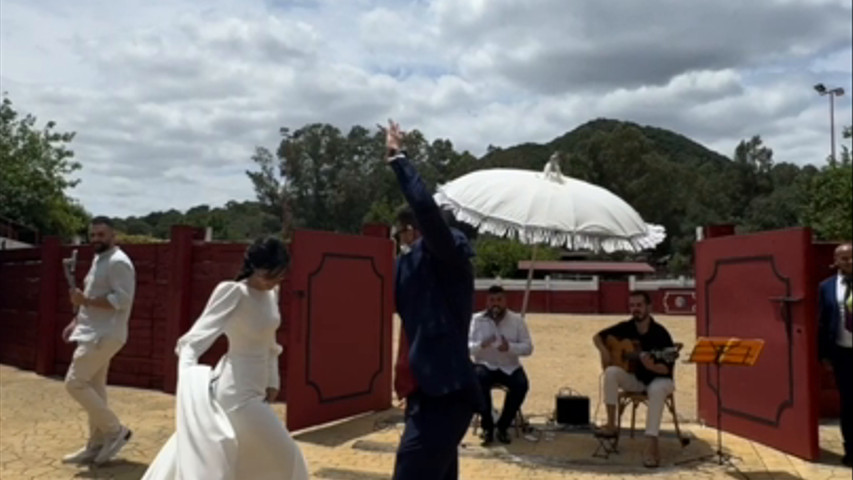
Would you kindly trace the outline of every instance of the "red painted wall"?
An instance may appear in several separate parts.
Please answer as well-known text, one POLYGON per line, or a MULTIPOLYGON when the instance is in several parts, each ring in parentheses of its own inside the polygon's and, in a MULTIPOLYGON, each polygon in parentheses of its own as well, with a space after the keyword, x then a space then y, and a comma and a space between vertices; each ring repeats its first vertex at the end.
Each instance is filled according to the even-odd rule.
MULTIPOLYGON (((531 291, 527 312, 555 314, 565 313, 586 314, 627 314, 627 307, 629 292, 629 283, 625 281, 600 282, 598 291, 531 291)), ((652 299, 653 311, 659 314, 690 315, 695 314, 695 298, 692 289, 672 288, 648 292, 652 299), (679 297, 684 300, 676 301, 679 297)), ((524 291, 511 290, 506 292, 509 308, 520 312, 523 302, 524 291)), ((487 289, 477 290, 475 297, 475 310, 485 309, 487 289)))
MULTIPOLYGON (((201 312, 214 286, 220 281, 234 277, 242 262, 244 244, 206 244, 198 240, 199 232, 190 227, 175 226, 170 243, 122 246, 133 260, 137 273, 137 291, 131 317, 129 342, 117 357, 110 372, 109 383, 173 391, 177 367, 173 350, 177 338, 187 330, 201 312)), ((71 319, 71 309, 67 297, 67 288, 61 268, 61 259, 69 256, 73 248, 78 248, 77 280, 81 284, 90 264, 93 252, 89 246, 60 246, 56 239, 47 238, 40 248, 0 251, 0 362, 48 375, 65 375, 74 347, 60 341, 61 330, 71 319)), ((602 282, 600 291, 537 291, 530 294, 529 311, 539 313, 627 314, 628 282, 602 282)), ((655 312, 691 315, 696 307, 692 289, 667 289, 651 292, 655 312)), ((827 370, 821 377, 822 416, 838 416, 839 401, 832 376, 827 370)), ((816 244, 815 249, 816 278, 824 278, 833 272, 829 269, 835 244, 816 244)), ((224 337, 202 358, 205 363, 214 364, 228 346, 224 337)), ((521 310, 523 291, 509 291, 510 309, 521 310)), ((486 291, 477 291, 475 301, 477 310, 485 308, 486 291)), ((279 342, 286 348, 287 322, 286 315, 279 331, 279 342)), ((373 226, 364 229, 366 235, 385 235, 385 230, 373 226)), ((281 354, 282 386, 285 382, 286 354, 281 354)))
MULTIPOLYGON (((245 244, 205 244, 195 240, 198 236, 194 228, 178 226, 173 229, 171 243, 121 246, 135 264, 137 285, 129 326, 129 341, 112 362, 108 381, 112 384, 173 391, 177 367, 174 349, 177 338, 189 328, 203 309, 212 290, 218 282, 234 277, 241 265, 245 244), (175 268, 182 263, 187 268, 175 268)), ((71 321, 73 314, 68 298, 68 290, 60 259, 68 257, 75 248, 78 252, 76 274, 77 284, 81 286, 91 264, 93 252, 90 246, 60 246, 55 239, 47 238, 40 248, 0 251, 0 362, 48 375, 65 376, 75 346, 61 341, 61 330, 71 321)), ((206 363, 215 364, 228 345, 223 337, 201 360, 206 363)))
POLYGON ((41 251, 35 248, 0 251, 0 304, 0 363, 13 365, 30 370, 35 370, 37 348, 36 341, 39 312, 39 297, 41 278, 41 251))
POLYGON ((626 314, 629 294, 629 286, 628 282, 622 281, 602 281, 599 285, 600 287, 599 312, 607 314, 626 314))

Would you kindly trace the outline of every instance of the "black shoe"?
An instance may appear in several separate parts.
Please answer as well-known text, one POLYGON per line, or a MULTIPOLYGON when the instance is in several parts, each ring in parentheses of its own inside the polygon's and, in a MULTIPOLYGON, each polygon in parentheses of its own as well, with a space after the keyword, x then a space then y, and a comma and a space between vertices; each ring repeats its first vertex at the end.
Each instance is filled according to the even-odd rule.
POLYGON ((488 431, 484 430, 481 435, 482 442, 481 445, 485 447, 490 445, 494 443, 494 432, 492 431, 488 431))
POLYGON ((507 431, 505 430, 499 430, 497 434, 497 437, 500 442, 504 444, 509 444, 511 443, 511 439, 507 431))
POLYGON ((853 468, 853 457, 852 459, 850 455, 846 455, 841 459, 842 464, 848 467, 853 468))

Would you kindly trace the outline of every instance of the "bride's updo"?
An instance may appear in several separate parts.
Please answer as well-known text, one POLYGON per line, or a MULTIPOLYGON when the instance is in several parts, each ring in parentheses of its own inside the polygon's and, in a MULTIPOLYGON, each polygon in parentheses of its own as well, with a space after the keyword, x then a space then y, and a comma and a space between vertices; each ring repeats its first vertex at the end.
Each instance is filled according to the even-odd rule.
POLYGON ((268 270, 270 274, 275 275, 287 268, 290 262, 290 256, 286 246, 280 239, 273 237, 266 237, 255 240, 245 251, 243 265, 235 280, 240 281, 250 277, 256 270, 261 269, 268 270))

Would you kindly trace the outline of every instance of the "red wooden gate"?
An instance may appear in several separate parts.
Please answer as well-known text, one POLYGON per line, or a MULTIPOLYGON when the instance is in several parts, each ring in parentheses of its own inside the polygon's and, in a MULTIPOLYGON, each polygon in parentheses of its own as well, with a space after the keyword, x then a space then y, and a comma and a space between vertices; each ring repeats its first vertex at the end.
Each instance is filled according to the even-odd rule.
POLYGON ((389 239, 361 236, 349 236, 313 231, 296 231, 292 243, 293 263, 284 293, 285 325, 287 331, 286 380, 287 427, 296 430, 369 411, 385 409, 391 407, 391 343, 393 304, 393 244, 389 239))
MULTIPOLYGON (((763 354, 754 367, 723 367, 721 373, 722 393, 722 425, 725 430, 757 441, 808 460, 815 460, 819 455, 817 415, 818 388, 815 315, 817 281, 812 264, 811 230, 806 229, 789 230, 708 239, 696 245, 697 336, 728 336, 765 339, 763 354)), ((714 367, 700 366, 697 379, 700 418, 712 426, 716 421, 716 379, 714 367)))

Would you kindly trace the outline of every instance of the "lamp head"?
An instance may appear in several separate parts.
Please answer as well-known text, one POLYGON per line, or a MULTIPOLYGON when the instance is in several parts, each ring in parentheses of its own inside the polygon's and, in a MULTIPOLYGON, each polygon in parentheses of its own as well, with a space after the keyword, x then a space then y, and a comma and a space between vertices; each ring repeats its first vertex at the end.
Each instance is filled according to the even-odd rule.
POLYGON ((821 94, 825 94, 826 92, 826 88, 823 83, 819 83, 813 86, 814 90, 821 94))

